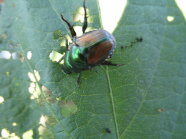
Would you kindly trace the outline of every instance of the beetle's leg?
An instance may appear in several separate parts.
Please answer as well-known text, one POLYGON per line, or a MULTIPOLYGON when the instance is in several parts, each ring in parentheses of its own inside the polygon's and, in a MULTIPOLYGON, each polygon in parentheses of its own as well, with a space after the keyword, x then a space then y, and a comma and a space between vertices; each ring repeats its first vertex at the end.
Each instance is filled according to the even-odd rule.
POLYGON ((64 60, 64 56, 60 59, 59 59, 58 63, 59 63, 63 62, 61 61, 64 60))
POLYGON ((73 27, 70 23, 71 22, 69 22, 64 18, 62 14, 61 13, 61 18, 67 25, 71 33, 72 37, 75 37, 76 35, 76 33, 73 27))
POLYGON ((76 46, 78 46, 80 45, 76 43, 76 37, 74 37, 72 41, 73 41, 76 46))
POLYGON ((116 64, 109 61, 105 61, 102 63, 100 64, 102 65, 115 66, 123 66, 125 64, 116 64))
POLYGON ((65 36, 66 46, 66 51, 70 50, 69 49, 69 45, 68 40, 65 36))
POLYGON ((84 20, 82 30, 84 34, 86 29, 87 29, 88 24, 87 17, 88 19, 87 15, 86 4, 85 6, 86 0, 84 0, 83 4, 84 12, 84 20))
POLYGON ((81 71, 78 75, 77 81, 78 87, 80 87, 81 77, 81 71))

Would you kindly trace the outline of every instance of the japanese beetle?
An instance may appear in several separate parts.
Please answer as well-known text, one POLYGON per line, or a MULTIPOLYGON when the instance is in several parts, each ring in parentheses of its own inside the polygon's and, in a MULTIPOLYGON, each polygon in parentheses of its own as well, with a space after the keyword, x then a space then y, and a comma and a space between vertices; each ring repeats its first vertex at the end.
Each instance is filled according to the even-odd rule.
POLYGON ((65 72, 67 73, 78 72, 78 73, 82 71, 82 70, 86 70, 90 69, 95 66, 102 64, 107 59, 111 57, 116 46, 114 37, 108 32, 104 30, 93 30, 95 31, 88 32, 79 37, 76 38, 75 41, 68 46, 68 50, 66 51, 64 59, 64 63, 62 67, 65 72))
POLYGON ((85 33, 86 30, 88 25, 87 19, 87 15, 85 3, 85 0, 84 0, 83 4, 84 12, 84 22, 82 28, 83 35, 79 37, 76 37, 76 33, 72 25, 66 20, 62 14, 61 13, 61 18, 67 25, 70 31, 72 38, 72 43, 68 44, 67 38, 66 41, 66 47, 67 49, 63 58, 64 62, 62 66, 63 71, 68 74, 71 73, 76 72, 74 73, 79 73, 84 70, 88 70, 95 66, 100 65, 106 65, 119 66, 122 64, 114 64, 106 60, 111 57, 116 47, 116 42, 114 36, 105 30, 101 29, 88 32, 85 33))

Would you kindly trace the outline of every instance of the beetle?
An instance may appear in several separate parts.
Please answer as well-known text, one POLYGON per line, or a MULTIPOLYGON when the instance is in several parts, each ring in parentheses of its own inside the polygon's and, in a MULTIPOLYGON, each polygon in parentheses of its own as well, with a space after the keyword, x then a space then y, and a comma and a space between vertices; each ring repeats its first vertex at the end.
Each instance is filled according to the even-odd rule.
POLYGON ((105 60, 111 57, 116 46, 115 45, 115 40, 113 36, 108 32, 104 30, 95 30, 90 32, 85 33, 81 36, 76 38, 76 40, 69 45, 64 57, 64 63, 62 67, 63 70, 67 73, 77 72, 78 73, 84 70, 86 70, 90 69, 95 66, 102 64, 107 65, 117 65, 110 62, 106 61, 105 60))
MULTIPOLYGON (((87 28, 88 27, 86 5, 85 7, 86 0, 83 1, 84 17, 84 22, 82 28, 83 35, 78 37, 77 38, 76 33, 72 25, 64 18, 63 14, 61 14, 61 18, 67 25, 70 31, 72 38, 72 43, 68 44, 68 40, 66 38, 66 51, 64 56, 62 59, 64 60, 64 64, 62 66, 63 71, 68 74, 73 73, 80 73, 84 70, 88 70, 98 65, 99 65, 120 66, 124 64, 115 64, 109 61, 106 60, 110 58, 111 58, 116 47, 116 42, 114 36, 107 31, 102 29, 94 30, 89 32, 85 32, 87 28)), ((81 74, 79 74, 78 81, 79 83, 79 81, 81 74)))

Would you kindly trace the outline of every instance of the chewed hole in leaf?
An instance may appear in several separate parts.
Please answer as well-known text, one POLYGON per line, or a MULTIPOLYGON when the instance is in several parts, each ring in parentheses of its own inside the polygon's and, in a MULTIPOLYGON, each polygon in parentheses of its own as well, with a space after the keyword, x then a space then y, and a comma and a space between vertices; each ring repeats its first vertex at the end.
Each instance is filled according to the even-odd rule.
POLYGON ((173 22, 175 18, 173 17, 175 16, 167 16, 167 21, 169 22, 173 22))
POLYGON ((38 128, 39 133, 40 137, 41 138, 46 139, 44 138, 49 138, 50 139, 54 137, 53 135, 53 131, 52 133, 51 128, 48 128, 42 125, 41 124, 38 128))
POLYGON ((38 84, 36 83, 31 82, 29 87, 28 90, 30 94, 31 94, 30 99, 35 99, 39 98, 39 97, 41 94, 41 92, 38 84))
POLYGON ((13 59, 14 60, 19 59, 23 64, 24 60, 24 55, 22 53, 12 52, 12 53, 6 50, 2 50, 4 51, 0 51, 0 59, 7 59, 8 60, 13 59))
POLYGON ((32 138, 33 134, 33 130, 29 130, 23 133, 23 139, 28 139, 28 138, 32 139, 33 137, 32 138))
POLYGON ((27 59, 30 60, 31 60, 32 56, 32 52, 30 51, 28 51, 27 54, 27 59))
POLYGON ((1 136, 4 138, 8 138, 10 135, 10 131, 8 131, 8 130, 4 128, 4 129, 1 130, 1 136))
POLYGON ((18 123, 14 122, 13 121, 12 126, 17 126, 17 124, 18 123))
POLYGON ((3 104, 4 100, 4 97, 2 96, 0 96, 0 104, 3 104))
POLYGON ((72 39, 70 35, 69 34, 65 34, 67 35, 64 35, 64 37, 59 38, 61 48, 62 47, 66 47, 66 40, 67 38, 68 44, 70 43, 72 43, 72 39))
MULTIPOLYGON (((83 35, 82 30, 82 26, 74 26, 74 28, 77 34, 77 36, 79 36, 83 35)), ((97 29, 92 27, 87 27, 86 32, 87 32, 97 29)))
MULTIPOLYGON (((74 26, 74 28, 77 34, 77 36, 81 36, 83 34, 82 30, 82 26, 83 24, 84 22, 84 20, 85 12, 83 7, 81 7, 76 10, 73 18, 74 22, 80 22, 82 24, 82 25, 81 26, 74 26)), ((89 11, 90 10, 86 8, 87 16, 87 20, 88 24, 91 23, 93 23, 93 16, 90 15, 89 11)), ((86 31, 87 33, 87 30, 86 31)))
POLYGON ((12 59, 14 59, 14 60, 18 58, 18 56, 16 52, 13 52, 12 55, 12 59))
MULTIPOLYGON (((74 22, 79 22, 83 23, 84 21, 84 13, 85 15, 84 9, 85 8, 81 7, 76 10, 73 18, 74 22)), ((87 7, 86 10, 88 19, 87 17, 88 21, 88 23, 92 23, 93 22, 93 18, 94 17, 90 16, 89 10, 87 7)))
POLYGON ((46 130, 48 129, 45 127, 50 126, 50 127, 57 124, 57 122, 56 118, 55 118, 52 116, 50 116, 42 115, 40 118, 39 124, 41 125, 38 127, 39 134, 41 135, 45 135, 46 131, 48 135, 48 131, 50 130, 46 130))
POLYGON ((18 135, 17 137, 15 133, 11 133, 8 129, 4 128, 1 130, 1 137, 3 138, 7 138, 11 139, 9 138, 14 139, 19 139, 18 135))
POLYGON ((33 74, 32 72, 28 72, 28 76, 31 81, 34 82, 40 81, 41 78, 39 72, 36 70, 34 70, 33 74))
POLYGON ((49 55, 50 60, 53 62, 60 62, 60 64, 63 64, 64 62, 62 59, 62 57, 66 54, 64 53, 62 54, 58 52, 54 51, 52 51, 49 55))
POLYGON ((46 126, 46 122, 48 121, 48 117, 44 115, 41 115, 39 123, 40 124, 44 126, 46 126))
POLYGON ((31 94, 30 99, 35 99, 39 98, 40 94, 41 96, 41 91, 40 87, 38 83, 38 80, 39 82, 41 78, 39 72, 36 70, 34 70, 32 74, 32 72, 28 72, 28 76, 31 82, 30 81, 30 85, 28 89, 29 93, 31 94))
POLYGON ((89 32, 97 29, 98 28, 91 27, 87 27, 86 32, 89 32))
POLYGON ((0 52, 0 59, 11 59, 11 53, 8 51, 4 50, 0 52))
POLYGON ((40 135, 44 134, 44 133, 46 129, 47 128, 42 125, 41 124, 38 128, 38 129, 40 135))
POLYGON ((82 34, 82 26, 74 26, 74 28, 77 34, 77 36, 81 36, 82 34))

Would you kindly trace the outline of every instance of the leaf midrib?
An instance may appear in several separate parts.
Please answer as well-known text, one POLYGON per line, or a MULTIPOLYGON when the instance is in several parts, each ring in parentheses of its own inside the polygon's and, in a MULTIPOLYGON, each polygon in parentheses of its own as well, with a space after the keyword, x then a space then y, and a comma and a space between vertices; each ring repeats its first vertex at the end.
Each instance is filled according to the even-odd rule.
POLYGON ((116 132, 116 135, 118 139, 119 139, 119 132, 118 125, 117 121, 119 121, 117 119, 115 105, 114 101, 112 88, 111 84, 110 79, 108 68, 107 66, 106 69, 107 70, 105 70, 107 78, 109 90, 109 93, 111 101, 113 115, 116 132))

